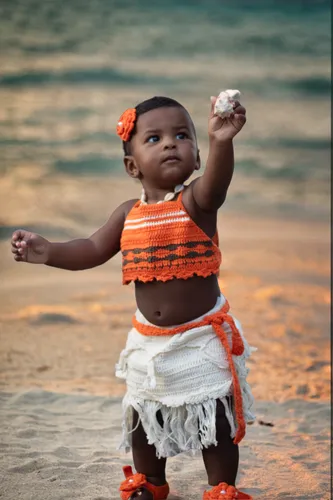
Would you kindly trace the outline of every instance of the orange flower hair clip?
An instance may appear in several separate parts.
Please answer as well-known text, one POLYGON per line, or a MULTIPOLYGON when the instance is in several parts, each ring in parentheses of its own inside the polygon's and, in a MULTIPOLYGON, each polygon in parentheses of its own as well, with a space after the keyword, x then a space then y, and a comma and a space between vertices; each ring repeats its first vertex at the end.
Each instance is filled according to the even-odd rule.
POLYGON ((132 132, 135 125, 136 119, 136 109, 134 108, 128 108, 121 116, 119 119, 116 131, 117 131, 118 136, 125 142, 129 140, 132 132))

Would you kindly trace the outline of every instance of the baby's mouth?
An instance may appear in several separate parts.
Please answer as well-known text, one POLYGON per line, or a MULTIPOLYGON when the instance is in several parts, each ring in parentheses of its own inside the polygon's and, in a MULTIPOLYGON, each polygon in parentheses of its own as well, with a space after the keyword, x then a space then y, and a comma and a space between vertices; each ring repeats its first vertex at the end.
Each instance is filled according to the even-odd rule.
POLYGON ((162 161, 162 163, 175 163, 180 161, 180 157, 176 155, 167 155, 162 161))

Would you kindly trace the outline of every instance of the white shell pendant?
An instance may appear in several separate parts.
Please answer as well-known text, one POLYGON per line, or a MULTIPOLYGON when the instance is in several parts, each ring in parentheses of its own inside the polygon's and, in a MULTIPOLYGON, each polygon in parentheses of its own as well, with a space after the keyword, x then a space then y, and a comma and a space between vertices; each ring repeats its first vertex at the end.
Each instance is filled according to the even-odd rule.
MULTIPOLYGON (((166 194, 163 200, 157 202, 158 204, 162 203, 166 201, 170 201, 180 192, 184 189, 184 185, 182 184, 175 186, 174 192, 170 192, 166 194)), ((142 190, 141 199, 140 197, 141 204, 147 204, 147 197, 145 192, 143 188, 142 190)))

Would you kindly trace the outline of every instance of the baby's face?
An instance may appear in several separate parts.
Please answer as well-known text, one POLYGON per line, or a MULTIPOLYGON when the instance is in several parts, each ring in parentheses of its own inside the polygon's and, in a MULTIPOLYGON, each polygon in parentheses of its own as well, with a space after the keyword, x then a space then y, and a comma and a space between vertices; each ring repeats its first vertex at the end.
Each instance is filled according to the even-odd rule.
POLYGON ((182 107, 162 107, 150 111, 140 116, 136 125, 136 132, 131 142, 131 152, 141 176, 151 186, 158 188, 172 188, 176 185, 185 182, 199 165, 198 148, 193 124, 187 112, 182 107))

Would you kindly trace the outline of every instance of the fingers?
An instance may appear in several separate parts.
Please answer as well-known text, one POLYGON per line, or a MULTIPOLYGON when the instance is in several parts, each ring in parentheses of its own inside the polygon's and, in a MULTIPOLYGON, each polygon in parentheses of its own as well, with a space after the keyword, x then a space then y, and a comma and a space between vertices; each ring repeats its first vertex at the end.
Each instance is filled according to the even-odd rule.
POLYGON ((18 230, 13 233, 11 243, 19 247, 22 244, 26 245, 29 240, 32 234, 24 230, 18 230))
POLYGON ((27 232, 24 230, 19 229, 14 232, 12 236, 12 242, 13 240, 15 241, 19 240, 24 239, 25 236, 27 232))
POLYGON ((29 244, 25 241, 17 241, 19 242, 14 242, 14 244, 12 244, 12 248, 13 248, 19 252, 17 253, 22 253, 27 249, 28 245, 29 244))
POLYGON ((235 116, 237 114, 246 115, 246 109, 241 105, 237 102, 236 102, 234 106, 234 112, 235 116))
POLYGON ((15 255, 14 258, 15 261, 20 262, 25 262, 26 259, 22 256, 18 255, 15 255))
POLYGON ((240 105, 238 101, 236 101, 234 107, 234 112, 230 115, 229 119, 238 132, 242 129, 246 122, 246 109, 242 106, 240 105))
POLYGON ((27 252, 25 252, 21 249, 15 249, 11 248, 13 249, 11 250, 14 255, 13 256, 15 261, 20 261, 25 262, 27 259, 27 252))
MULTIPOLYGON (((234 105, 233 106, 234 110, 232 114, 231 113, 230 118, 234 118, 239 119, 240 115, 241 116, 245 117, 246 113, 246 109, 238 102, 240 101, 235 101, 234 105)), ((244 124, 246 120, 245 118, 244 122, 244 124)), ((242 118, 241 119, 242 121, 242 118)))
POLYGON ((238 122, 242 127, 246 122, 246 116, 243 114, 235 114, 234 117, 238 122))
POLYGON ((26 261, 26 260, 27 257, 25 252, 24 254, 22 249, 18 249, 12 248, 12 250, 11 250, 14 255, 13 256, 15 261, 26 261))
POLYGON ((12 247, 11 252, 15 255, 13 255, 15 260, 25 260, 27 255, 27 253, 26 249, 22 248, 18 248, 12 247))
POLYGON ((26 234, 26 232, 22 230, 18 230, 13 233, 11 243, 11 251, 14 255, 14 259, 17 261, 25 261, 28 247, 28 242, 22 239, 26 234))

